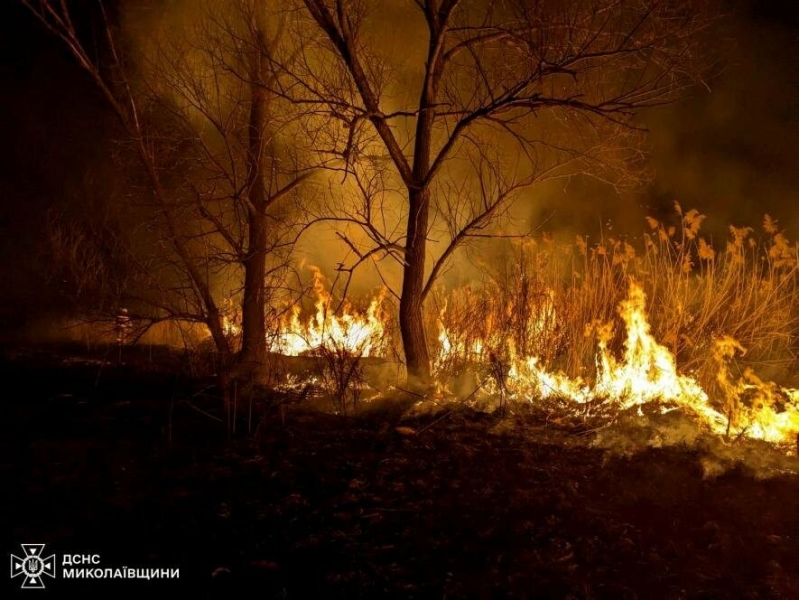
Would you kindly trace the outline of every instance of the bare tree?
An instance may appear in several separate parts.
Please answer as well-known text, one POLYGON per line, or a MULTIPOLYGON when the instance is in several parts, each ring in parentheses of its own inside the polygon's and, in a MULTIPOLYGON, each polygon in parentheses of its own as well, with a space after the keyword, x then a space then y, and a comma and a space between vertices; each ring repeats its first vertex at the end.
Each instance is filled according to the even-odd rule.
POLYGON ((393 256, 402 270, 399 315, 401 334, 409 376, 423 383, 430 379, 430 361, 423 318, 423 302, 457 248, 473 238, 497 234, 495 227, 518 192, 546 178, 588 174, 618 184, 642 156, 635 116, 639 110, 674 100, 676 92, 693 82, 696 35, 708 22, 699 11, 699 3, 671 0, 410 0, 402 5, 365 0, 301 0, 306 13, 295 12, 295 36, 312 29, 303 62, 279 70, 279 93, 329 118, 327 136, 318 135, 340 159, 339 168, 355 181, 356 194, 362 198, 358 208, 338 217, 361 227, 372 244, 370 248, 345 237, 356 256, 356 264, 379 257, 393 256), (387 48, 383 40, 401 21, 406 34, 402 47, 387 48), (394 221, 386 218, 386 196, 399 196, 402 200, 394 206, 394 221), (444 238, 432 255, 429 240, 444 238), (373 189, 378 179, 384 187, 373 189))
POLYGON ((205 322, 228 368, 235 358, 221 307, 232 290, 226 281, 238 281, 242 299, 242 345, 238 363, 262 363, 266 353, 265 307, 267 282, 285 276, 296 233, 288 217, 292 210, 280 201, 292 198, 313 170, 296 145, 283 143, 293 118, 269 91, 270 69, 285 56, 280 12, 268 10, 264 0, 231 0, 222 7, 206 1, 193 5, 192 21, 133 42, 134 32, 119 30, 118 21, 107 16, 102 1, 96 6, 106 44, 99 58, 87 48, 73 14, 65 2, 22 0, 35 16, 66 45, 115 111, 143 170, 157 209, 148 216, 168 247, 159 246, 160 260, 171 268, 172 277, 154 277, 152 262, 140 261, 141 272, 150 275, 145 299, 160 317, 205 322))
POLYGON ((155 58, 150 61, 157 99, 168 98, 167 108, 196 136, 201 153, 204 175, 191 182, 201 215, 212 224, 211 230, 220 235, 244 273, 242 308, 242 345, 239 358, 241 363, 262 365, 266 352, 266 283, 288 265, 290 252, 296 238, 295 231, 287 222, 286 199, 295 195, 301 183, 314 173, 314 153, 308 151, 292 132, 296 109, 271 93, 272 66, 289 60, 297 52, 285 38, 285 13, 269 9, 265 0, 232 0, 223 4, 203 2, 191 8, 201 14, 188 36, 169 31, 153 53, 155 58))
POLYGON ((152 133, 141 113, 141 98, 136 94, 118 46, 117 36, 102 3, 98 5, 109 60, 104 65, 94 53, 89 51, 79 33, 73 14, 65 2, 22 0, 43 25, 64 42, 79 64, 89 76, 115 113, 133 147, 147 178, 150 190, 160 210, 170 245, 188 278, 187 283, 200 301, 201 312, 182 315, 188 319, 196 316, 207 324, 217 348, 226 358, 230 353, 230 347, 223 330, 220 309, 211 291, 209 281, 181 228, 178 207, 164 182, 159 162, 160 157, 151 144, 152 133))

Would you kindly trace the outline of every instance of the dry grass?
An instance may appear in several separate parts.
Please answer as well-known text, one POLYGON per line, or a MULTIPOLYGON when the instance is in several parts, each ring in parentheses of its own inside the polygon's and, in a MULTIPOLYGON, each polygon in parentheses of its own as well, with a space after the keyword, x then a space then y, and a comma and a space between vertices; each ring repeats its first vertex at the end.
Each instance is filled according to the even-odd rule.
POLYGON ((684 212, 676 205, 679 224, 671 227, 650 218, 639 249, 624 240, 610 238, 592 245, 578 238, 575 244, 557 244, 549 238, 517 244, 499 272, 492 272, 479 288, 456 289, 436 297, 431 316, 431 336, 440 334, 439 322, 445 326, 452 350, 437 360, 438 372, 449 372, 471 362, 489 363, 514 351, 518 356, 538 356, 544 365, 573 376, 593 374, 597 328, 613 325, 612 350, 620 353, 625 331, 616 307, 626 297, 630 277, 641 283, 647 297, 647 311, 655 338, 673 351, 680 371, 694 373, 706 391, 712 392, 717 384, 718 362, 714 355, 716 341, 728 337, 739 342, 733 361, 743 374, 746 366, 767 379, 778 378, 796 358, 796 337, 799 332, 799 251, 768 215, 764 218, 760 233, 750 228, 729 227, 729 236, 723 247, 715 247, 699 231, 705 217, 694 210, 684 212))

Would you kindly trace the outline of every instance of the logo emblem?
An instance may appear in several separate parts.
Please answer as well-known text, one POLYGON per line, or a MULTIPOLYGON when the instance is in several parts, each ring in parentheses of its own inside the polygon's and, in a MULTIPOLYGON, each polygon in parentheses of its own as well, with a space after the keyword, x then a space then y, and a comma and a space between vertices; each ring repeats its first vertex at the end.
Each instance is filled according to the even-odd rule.
POLYGON ((56 571, 56 563, 54 554, 44 558, 43 553, 45 544, 20 544, 24 553, 24 557, 19 557, 15 555, 11 554, 11 579, 23 574, 24 578, 21 587, 23 589, 42 589, 45 587, 44 580, 45 575, 54 579, 56 571))

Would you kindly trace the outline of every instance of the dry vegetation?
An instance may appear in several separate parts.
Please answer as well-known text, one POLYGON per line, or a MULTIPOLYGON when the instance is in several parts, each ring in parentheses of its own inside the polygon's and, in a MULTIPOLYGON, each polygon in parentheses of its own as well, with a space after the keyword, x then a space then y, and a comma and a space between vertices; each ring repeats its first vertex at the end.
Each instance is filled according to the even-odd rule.
POLYGON ((761 233, 749 227, 729 226, 729 238, 721 245, 713 243, 699 231, 705 216, 694 210, 685 212, 676 205, 678 224, 671 226, 649 218, 639 249, 623 239, 607 238, 593 245, 580 238, 573 244, 560 244, 547 237, 515 244, 504 270, 488 275, 481 286, 452 290, 437 297, 429 331, 439 335, 443 323, 451 350, 437 362, 440 377, 457 371, 469 362, 491 363, 492 356, 505 357, 511 350, 520 356, 537 356, 548 369, 583 376, 593 373, 599 328, 612 335, 609 348, 619 355, 625 332, 616 308, 627 295, 627 284, 631 277, 643 287, 647 300, 647 311, 653 335, 676 356, 679 371, 692 373, 709 393, 717 392, 719 363, 730 358, 740 371, 735 377, 781 378, 796 358, 796 334, 799 330, 798 291, 799 256, 796 244, 789 240, 770 216, 764 217, 761 233))

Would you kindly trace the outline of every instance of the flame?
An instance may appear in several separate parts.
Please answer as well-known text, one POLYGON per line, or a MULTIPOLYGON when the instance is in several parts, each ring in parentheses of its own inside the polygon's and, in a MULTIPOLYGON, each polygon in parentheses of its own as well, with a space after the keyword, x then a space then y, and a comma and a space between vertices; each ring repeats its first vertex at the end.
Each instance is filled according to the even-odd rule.
MULTIPOLYGON (((486 337, 476 337, 470 332, 453 331, 445 325, 447 306, 440 309, 438 321, 438 348, 433 366, 442 378, 458 358, 474 364, 491 362, 498 392, 512 399, 534 403, 539 400, 555 397, 569 401, 584 415, 597 406, 623 411, 650 404, 663 412, 680 409, 693 414, 711 431, 719 435, 753 438, 779 444, 793 443, 799 433, 799 389, 786 388, 761 380, 748 368, 738 378, 731 371, 732 360, 747 351, 734 339, 725 336, 713 341, 713 357, 717 365, 716 383, 719 393, 712 397, 693 375, 679 373, 675 355, 653 337, 646 312, 646 296, 641 286, 631 278, 627 297, 618 305, 618 312, 624 324, 625 334, 621 356, 617 358, 609 347, 613 334, 613 324, 594 324, 592 331, 597 340, 594 376, 588 380, 548 370, 538 356, 519 356, 512 341, 492 334, 489 322, 486 337), (497 377, 497 348, 503 348, 505 374, 497 377)), ((389 346, 384 308, 385 289, 372 299, 366 311, 358 311, 345 301, 338 312, 333 309, 333 300, 318 269, 314 269, 313 288, 315 298, 313 314, 303 320, 301 307, 295 305, 268 342, 271 352, 294 356, 325 350, 360 356, 386 356, 389 346)), ((550 289, 525 325, 534 333, 546 337, 557 324, 554 293, 550 289)), ((237 320, 225 315, 225 333, 239 333, 237 320)))
POLYGON ((447 305, 445 301, 439 311, 437 322, 438 332, 438 348, 433 360, 433 371, 441 375, 446 368, 451 365, 451 361, 459 357, 467 357, 476 361, 481 361, 485 344, 485 340, 477 339, 469 343, 461 336, 457 336, 455 332, 449 330, 445 324, 447 305))
POLYGON ((316 300, 314 304, 315 312, 306 320, 301 320, 301 309, 297 304, 293 307, 289 317, 283 320, 277 333, 270 341, 270 351, 290 356, 296 356, 323 349, 336 352, 343 351, 353 355, 366 357, 383 355, 387 349, 385 317, 382 307, 385 296, 385 289, 381 291, 371 302, 365 313, 358 313, 348 302, 344 302, 338 314, 332 309, 333 298, 324 286, 324 278, 318 269, 313 268, 313 289, 316 300))
POLYGON ((799 390, 784 388, 760 380, 748 369, 740 380, 731 378, 728 365, 735 352, 744 350, 731 337, 716 341, 716 356, 720 363, 718 381, 727 398, 728 411, 722 412, 714 407, 707 393, 693 376, 678 374, 675 356, 652 336, 646 314, 646 300, 643 289, 631 279, 628 296, 619 306, 619 313, 626 327, 623 357, 618 361, 608 349, 609 327, 599 327, 595 382, 591 386, 581 378, 572 378, 560 373, 551 373, 541 366, 538 357, 513 358, 505 385, 517 399, 533 401, 537 398, 561 397, 583 405, 600 398, 615 403, 621 411, 648 403, 658 403, 664 413, 677 407, 694 413, 712 432, 723 435, 733 433, 747 437, 778 443, 790 443, 799 432, 799 390), (751 398, 748 406, 741 402, 744 396, 751 398))

